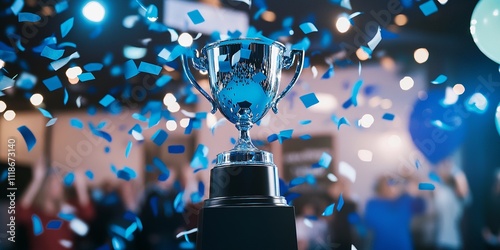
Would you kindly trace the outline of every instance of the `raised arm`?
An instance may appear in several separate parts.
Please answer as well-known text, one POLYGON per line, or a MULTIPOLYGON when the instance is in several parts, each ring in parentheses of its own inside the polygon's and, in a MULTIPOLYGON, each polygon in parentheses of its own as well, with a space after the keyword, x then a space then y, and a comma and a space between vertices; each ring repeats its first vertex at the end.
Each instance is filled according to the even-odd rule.
POLYGON ((25 208, 26 209, 32 206, 34 199, 38 193, 41 187, 45 177, 47 170, 46 166, 45 165, 45 158, 42 156, 37 160, 32 168, 32 179, 29 185, 23 194, 21 198, 21 202, 20 203, 21 207, 25 208))

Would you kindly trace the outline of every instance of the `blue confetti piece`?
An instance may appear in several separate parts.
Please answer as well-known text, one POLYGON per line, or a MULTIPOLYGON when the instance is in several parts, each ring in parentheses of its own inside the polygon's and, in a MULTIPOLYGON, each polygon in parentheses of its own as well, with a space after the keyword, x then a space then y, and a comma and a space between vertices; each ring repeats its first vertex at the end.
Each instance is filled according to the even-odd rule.
POLYGON ((89 180, 93 180, 94 179, 94 175, 92 171, 91 170, 87 170, 85 173, 85 174, 89 180))
POLYGON ((447 76, 441 74, 442 75, 440 75, 434 80, 430 82, 433 84, 440 84, 444 83, 447 79, 447 76))
POLYGON ((307 134, 299 136, 299 139, 304 140, 309 140, 313 137, 311 135, 307 134))
POLYGON ((185 205, 183 200, 183 196, 184 192, 182 191, 177 194, 174 200, 174 208, 176 212, 181 213, 184 211, 184 205, 185 205))
POLYGON ((80 56, 78 52, 74 52, 74 53, 67 57, 60 59, 56 61, 51 62, 50 65, 55 72, 64 66, 72 60, 72 59, 79 58, 80 56))
POLYGON ((84 72, 86 73, 83 73, 77 76, 80 81, 84 82, 88 81, 96 79, 95 78, 95 77, 92 73, 88 72, 84 72))
POLYGON ((32 150, 32 149, 35 145, 37 140, 36 139, 34 135, 29 128, 23 125, 23 126, 18 127, 17 129, 21 134, 24 139, 27 146, 28 152, 32 150))
POLYGON ((305 22, 307 23, 303 23, 299 25, 300 29, 305 33, 303 34, 308 34, 313 32, 317 32, 318 30, 314 24, 310 22, 305 22))
POLYGON ((230 72, 231 70, 231 65, 229 61, 219 61, 219 68, 220 72, 230 72))
POLYGON ((161 72, 162 67, 161 67, 157 65, 145 62, 141 62, 139 66, 138 71, 141 72, 157 75, 161 72))
POLYGON ((254 14, 253 19, 256 20, 268 9, 266 8, 261 8, 254 14))
POLYGON ((128 60, 124 65, 124 73, 125 79, 129 79, 139 74, 139 72, 135 63, 133 60, 128 60))
POLYGON ((50 230, 56 230, 60 229, 62 225, 62 221, 60 220, 52 220, 48 222, 46 228, 50 230))
MULTIPOLYGON (((29 73, 24 72, 17 78, 16 85, 19 89, 20 88, 27 90, 31 90, 36 85, 37 81, 38 78, 36 76, 29 73)), ((0 79, 0 90, 4 88, 2 83, 3 79, 4 78, 0 79)), ((3 77, 6 78, 11 79, 5 76, 3 77)))
POLYGON ((352 99, 350 98, 344 102, 342 106, 343 108, 344 109, 348 109, 352 104, 352 99))
POLYGON ((150 198, 149 203, 150 206, 154 216, 157 217, 158 215, 158 197, 156 196, 154 196, 150 198))
POLYGON ((131 177, 129 173, 123 170, 118 170, 117 173, 116 172, 118 178, 127 181, 131 180, 131 177))
POLYGON ((34 214, 30 217, 32 218, 33 230, 34 235, 37 236, 43 233, 43 226, 40 218, 35 214, 34 214))
POLYGON ((299 121, 299 124, 302 125, 306 125, 311 123, 313 121, 309 120, 303 120, 299 121))
POLYGON ((318 163, 317 163, 320 167, 327 168, 328 168, 332 160, 332 156, 329 154, 325 152, 323 152, 318 163))
POLYGON ((185 146, 183 145, 170 145, 172 146, 168 146, 168 153, 175 154, 181 154, 185 152, 185 146))
POLYGON ((358 103, 357 100, 357 96, 360 89, 363 83, 363 81, 362 80, 358 80, 355 84, 352 91, 351 98, 352 105, 356 107, 358 103))
POLYGON ((334 69, 333 65, 330 65, 326 72, 323 74, 322 79, 329 79, 334 76, 334 69))
POLYGON ((42 108, 38 108, 38 109, 42 114, 44 117, 52 119, 53 117, 50 112, 42 108))
POLYGON ((57 75, 50 78, 46 79, 42 81, 49 91, 53 91, 62 87, 62 84, 58 76, 57 75))
POLYGON ((290 130, 286 130, 280 131, 280 132, 278 136, 278 139, 279 141, 281 145, 284 140, 290 139, 292 138, 293 130, 294 129, 288 129, 290 130))
POLYGON ((421 166, 421 164, 419 160, 418 159, 415 161, 415 165, 418 170, 421 166))
POLYGON ((110 151, 110 148, 109 147, 106 147, 105 146, 104 151, 107 155, 110 151))
POLYGON ((308 108, 318 103, 319 103, 319 101, 314 93, 311 93, 304 95, 300 97, 300 99, 306 108, 308 108))
POLYGON ((14 15, 18 15, 20 11, 21 11, 24 6, 24 0, 15 0, 15 1, 11 6, 10 8, 12 12, 14 15))
POLYGON ((14 80, 6 76, 2 75, 0 75, 0 90, 6 90, 4 89, 10 88, 14 86, 15 82, 14 80))
POLYGON ((133 145, 131 141, 129 141, 126 148, 125 152, 125 156, 127 159, 129 155, 132 148, 132 144, 133 145))
POLYGON ((83 121, 82 123, 79 119, 75 118, 71 118, 70 120, 70 124, 71 126, 76 128, 79 129, 83 129, 84 125, 83 126, 83 121))
POLYGON ((167 173, 163 173, 158 176, 158 181, 165 181, 169 178, 169 174, 167 173))
POLYGON ((51 119, 47 122, 45 126, 47 127, 51 126, 55 124, 58 118, 53 118, 51 119))
POLYGON ((2 173, 2 175, 0 177, 0 182, 2 182, 6 180, 7 180, 8 175, 8 171, 6 168, 2 173))
POLYGON ((435 182, 440 183, 441 181, 441 179, 437 173, 433 172, 429 172, 429 179, 435 182))
POLYGON ((420 5, 419 7, 422 12, 425 16, 428 16, 438 11, 438 9, 436 5, 433 0, 430 0, 420 5))
POLYGON ((108 94, 102 98, 99 102, 102 106, 107 107, 113 102, 115 101, 115 98, 112 96, 108 94))
POLYGON ((21 22, 37 22, 41 20, 41 17, 39 15, 32 13, 24 12, 22 12, 18 14, 18 21, 21 22))
POLYGON ((385 113, 382 118, 385 120, 391 121, 394 120, 395 116, 394 114, 389 113, 385 113))
POLYGON ((341 117, 338 122, 337 129, 338 127, 338 131, 340 129, 341 125, 345 125, 350 126, 350 124, 348 120, 344 117, 341 117))
POLYGON ((172 77, 169 75, 162 75, 161 77, 157 79, 155 84, 156 84, 157 87, 162 87, 166 85, 166 84, 172 80, 172 77))
POLYGON ((151 139, 156 145, 161 146, 165 141, 168 137, 168 135, 164 130, 160 129, 155 132, 155 133, 151 138, 151 139))
POLYGON ((194 10, 187 13, 192 22, 196 25, 204 22, 205 20, 199 11, 200 10, 194 10))
POLYGON ((305 182, 306 184, 306 180, 305 177, 300 176, 295 178, 290 181, 289 186, 290 188, 293 187, 304 184, 305 182))
POLYGON ((435 190, 435 186, 431 183, 419 183, 418 187, 420 191, 421 190, 428 190, 430 191, 435 190))
POLYGON ((70 47, 75 48, 78 46, 75 43, 71 42, 62 42, 64 43, 60 43, 58 46, 58 48, 70 47))
POLYGON ((322 216, 329 216, 333 214, 334 210, 335 203, 333 203, 327 206, 322 214, 322 216))
POLYGON ((104 65, 100 63, 89 63, 83 66, 84 70, 88 71, 89 72, 99 71, 102 70, 102 69, 104 65))
POLYGON ((126 245, 122 239, 118 237, 113 237, 112 240, 112 246, 114 250, 124 250, 126 249, 126 245))
POLYGON ((74 21, 74 17, 71 17, 71 18, 67 20, 60 25, 61 37, 64 38, 70 31, 73 27, 74 21))
POLYGON ((63 55, 65 51, 64 49, 54 49, 48 46, 45 46, 41 53, 41 56, 48 58, 52 60, 56 60, 60 59, 63 55))
POLYGON ((76 217, 75 215, 71 213, 67 213, 59 212, 57 217, 61 219, 66 221, 70 221, 74 219, 76 217))
POLYGON ((63 180, 63 182, 65 185, 69 187, 70 186, 73 184, 74 180, 75 177, 73 172, 68 172, 70 173, 66 174, 63 180))
POLYGON ((344 204, 343 194, 341 193, 339 197, 338 203, 337 206, 337 211, 340 212, 344 204))
POLYGON ((156 157, 154 157, 153 160, 153 164, 163 173, 169 174, 171 172, 168 169, 166 164, 160 159, 156 157))
POLYGON ((63 1, 56 3, 54 7, 56 11, 57 14, 58 12, 58 14, 63 12, 63 11, 67 10, 69 6, 67 1, 63 1))

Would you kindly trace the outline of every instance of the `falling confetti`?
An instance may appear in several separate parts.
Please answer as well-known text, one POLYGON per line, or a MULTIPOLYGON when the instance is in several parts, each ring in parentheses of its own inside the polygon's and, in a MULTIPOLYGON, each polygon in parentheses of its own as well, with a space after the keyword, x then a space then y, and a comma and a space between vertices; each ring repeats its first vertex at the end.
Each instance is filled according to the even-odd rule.
POLYGON ((113 102, 115 101, 115 98, 112 96, 108 94, 102 98, 99 102, 102 106, 107 107, 113 102))
POLYGON ((41 56, 48 58, 52 60, 56 60, 60 59, 63 55, 65 51, 64 49, 54 49, 48 46, 48 45, 46 46, 45 46, 41 53, 41 56))
POLYGON ((30 217, 32 218, 33 230, 34 235, 37 236, 43 233, 43 227, 41 219, 35 214, 34 214, 30 217))
POLYGON ((164 131, 165 130, 159 129, 155 132, 151 138, 151 139, 156 145, 161 146, 165 141, 168 137, 168 134, 164 131))
POLYGON ((29 128, 23 125, 23 126, 18 127, 17 129, 21 134, 24 139, 27 146, 28 152, 32 150, 32 149, 35 145, 37 141, 36 138, 29 128))
POLYGON ((87 170, 85 173, 85 174, 89 180, 93 180, 94 179, 94 175, 92 171, 91 170, 87 170))
POLYGON ((200 10, 194 10, 187 13, 192 22, 196 25, 197 24, 203 23, 205 20, 199 11, 200 10))
POLYGON ((74 17, 72 17, 64 22, 60 25, 61 37, 64 38, 70 31, 73 27, 74 21, 74 17))
POLYGON ((52 77, 51 77, 42 81, 49 91, 53 91, 62 87, 62 84, 58 76, 57 75, 52 77))
MULTIPOLYGON (((375 49, 382 39, 381 30, 380 25, 377 30, 377 32, 373 38, 368 42, 368 46, 371 51, 374 51, 375 49)), ((371 54, 370 52, 369 54, 371 54)))
POLYGON ((95 78, 95 77, 92 73, 88 72, 84 72, 86 73, 83 73, 77 76, 80 81, 82 82, 86 82, 92 80, 96 79, 95 78))
POLYGON ((53 118, 51 119, 47 122, 45 126, 48 127, 49 127, 55 124, 58 118, 53 118))
POLYGON ((70 124, 71 126, 76 128, 79 129, 83 129, 83 121, 82 123, 79 119, 75 118, 71 118, 70 120, 70 124))
POLYGON ((42 108, 38 108, 38 109, 42 114, 44 117, 52 119, 53 117, 50 112, 42 108))
POLYGON ((62 221, 60 220, 52 220, 48 222, 46 228, 52 230, 56 230, 60 229, 62 225, 62 221))
POLYGON ((337 211, 340 212, 344 204, 343 194, 341 193, 338 200, 337 211))
POLYGON ((304 95, 300 97, 300 99, 306 108, 308 108, 318 103, 319 103, 319 101, 314 93, 311 93, 304 95))
POLYGON ((39 15, 32 13, 24 12, 22 12, 18 14, 18 21, 21 22, 37 22, 41 20, 41 17, 39 15))
POLYGON ((419 183, 418 187, 420 191, 421 190, 427 190, 431 191, 435 189, 435 186, 431 183, 419 183))
POLYGON ((299 25, 300 29, 305 33, 303 34, 308 34, 313 32, 317 32, 318 30, 314 24, 310 22, 305 22, 307 23, 301 23, 303 24, 299 25))
POLYGON ((433 0, 430 0, 420 5, 419 7, 422 12, 425 16, 428 16, 438 11, 437 6, 434 2, 433 0))
POLYGON ((333 203, 327 206, 322 214, 322 216, 329 216, 333 214, 334 210, 335 203, 333 203))
POLYGON ((79 58, 80 56, 78 52, 75 52, 69 56, 58 60, 50 63, 50 65, 52 68, 52 69, 56 71, 63 67, 73 59, 79 58))
POLYGON ((358 80, 354 85, 353 89, 352 90, 351 97, 351 101, 352 105, 356 107, 358 104, 357 99, 358 93, 360 89, 363 84, 363 82, 362 80, 358 80))
POLYGON ((175 154, 180 154, 184 153, 185 149, 185 146, 183 145, 171 145, 169 146, 168 147, 168 153, 175 154))
POLYGON ((162 68, 162 67, 157 65, 145 62, 141 62, 138 69, 139 72, 143 72, 151 74, 158 75, 160 72, 162 68))
POLYGON ((444 83, 447 79, 447 76, 440 74, 442 75, 440 75, 435 79, 432 81, 430 82, 433 84, 440 84, 444 83))
POLYGON ((87 233, 89 229, 88 225, 84 222, 81 220, 77 218, 75 218, 70 221, 70 226, 71 230, 80 236, 85 236, 87 233))
POLYGON ((126 148, 125 153, 125 157, 128 158, 130 154, 131 148, 132 150, 133 143, 130 141, 129 141, 126 148))
POLYGON ((337 127, 339 131, 341 126, 342 125, 350 126, 350 124, 348 120, 344 117, 341 117, 338 121, 337 127))
POLYGON ((394 120, 395 116, 394 114, 389 113, 385 113, 382 118, 385 120, 391 121, 394 120))
POLYGON ((319 161, 314 165, 320 166, 318 167, 328 168, 332 160, 332 156, 329 154, 325 152, 323 152, 321 156, 319 161))

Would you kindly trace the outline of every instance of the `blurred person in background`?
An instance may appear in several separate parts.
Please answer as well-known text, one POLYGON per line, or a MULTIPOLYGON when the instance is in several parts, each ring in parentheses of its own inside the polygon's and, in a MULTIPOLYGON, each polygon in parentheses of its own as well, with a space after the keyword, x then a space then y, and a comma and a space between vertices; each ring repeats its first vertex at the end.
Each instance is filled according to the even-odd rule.
MULTIPOLYGON (((66 197, 62 179, 55 171, 47 169, 45 158, 41 157, 36 162, 32 169, 33 173, 32 179, 26 190, 21 197, 19 206, 16 210, 16 218, 19 224, 23 225, 28 229, 29 241, 29 249, 34 250, 60 250, 75 249, 75 233, 70 226, 70 222, 60 218, 59 214, 64 214, 70 217, 74 216, 79 219, 85 221, 90 221, 94 215, 94 210, 87 191, 86 181, 83 173, 78 169, 74 171, 74 180, 73 184, 76 192, 76 200, 70 199, 73 197, 66 197), (59 228, 50 229, 45 226, 52 221, 62 222, 59 228)), ((87 233, 83 225, 83 229, 78 233, 87 233)))
POLYGON ((444 160, 436 166, 436 172, 440 180, 433 192, 436 217, 436 247, 440 250, 457 250, 462 248, 461 226, 461 222, 465 206, 470 199, 468 183, 465 174, 454 164, 452 159, 450 158, 444 160))
POLYGON ((327 207, 326 198, 324 203, 322 197, 314 197, 318 195, 307 195, 305 194, 294 201, 297 215, 296 217, 296 225, 298 246, 298 250, 329 250, 330 245, 327 240, 328 228, 327 222, 323 216, 320 216, 322 212, 321 208, 327 207))
POLYGON ((500 169, 496 169, 495 178, 490 195, 485 206, 486 210, 484 213, 486 225, 485 226, 482 233, 485 241, 486 241, 486 249, 491 250, 500 250, 500 169))
POLYGON ((351 250, 353 244, 354 246, 361 247, 357 240, 357 231, 356 227, 359 225, 360 219, 357 210, 357 205, 351 198, 346 181, 341 176, 338 181, 331 184, 328 189, 328 194, 337 205, 341 195, 344 202, 341 210, 336 212, 329 218, 328 223, 329 242, 331 242, 331 249, 342 250, 351 250))
POLYGON ((420 197, 418 197, 418 185, 415 180, 411 180, 406 183, 402 184, 402 181, 394 179, 386 175, 378 178, 375 188, 376 196, 368 200, 365 211, 364 221, 371 234, 371 245, 370 249, 379 250, 409 250, 413 249, 413 244, 411 234, 411 224, 412 218, 416 215, 424 212, 425 208, 425 201, 420 197))
POLYGON ((140 205, 139 217, 143 225, 143 231, 140 232, 136 240, 136 249, 147 250, 155 250, 164 249, 175 250, 180 249, 179 245, 185 238, 176 239, 176 235, 184 230, 184 220, 182 211, 177 211, 174 202, 176 198, 182 190, 182 178, 179 178, 178 171, 173 168, 170 171, 170 175, 167 180, 161 181, 156 179, 151 181, 151 184, 146 187, 143 197, 139 203, 140 205))

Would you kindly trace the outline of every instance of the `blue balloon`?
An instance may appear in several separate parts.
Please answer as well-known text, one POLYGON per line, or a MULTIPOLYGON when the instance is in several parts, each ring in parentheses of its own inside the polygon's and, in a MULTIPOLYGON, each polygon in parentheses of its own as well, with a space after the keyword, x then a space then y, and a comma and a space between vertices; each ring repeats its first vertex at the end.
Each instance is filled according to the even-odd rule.
POLYGON ((474 10, 471 19, 470 31, 474 41, 483 54, 500 65, 500 48, 499 44, 500 36, 500 0, 480 0, 474 10))
POLYGON ((442 105, 441 102, 445 96, 444 90, 432 90, 427 93, 428 95, 427 99, 417 101, 410 116, 409 130, 412 140, 418 149, 419 149, 431 164, 436 164, 443 160, 456 151, 464 140, 466 130, 464 121, 470 114, 466 109, 461 106, 451 105, 450 106, 442 105))

